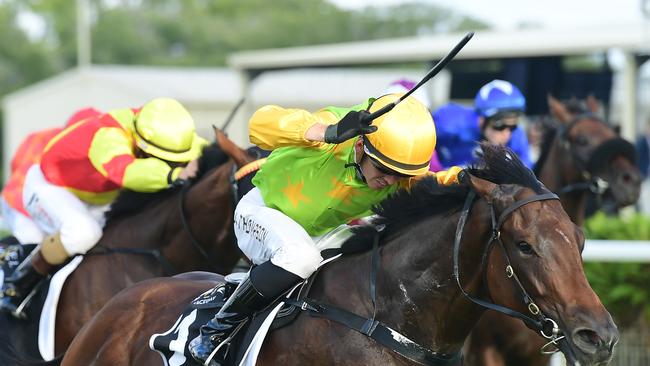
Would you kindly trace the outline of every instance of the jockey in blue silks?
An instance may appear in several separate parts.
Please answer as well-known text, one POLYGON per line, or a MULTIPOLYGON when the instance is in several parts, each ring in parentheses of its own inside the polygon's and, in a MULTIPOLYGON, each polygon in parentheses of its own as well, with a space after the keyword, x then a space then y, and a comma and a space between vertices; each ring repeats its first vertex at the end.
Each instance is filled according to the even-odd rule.
POLYGON ((438 140, 436 150, 443 167, 457 166, 466 166, 472 164, 477 158, 478 145, 479 141, 487 141, 494 144, 505 145, 512 149, 529 168, 533 167, 529 154, 529 144, 524 130, 519 125, 519 118, 525 112, 526 102, 524 96, 518 88, 509 82, 501 80, 494 80, 480 88, 475 98, 474 108, 467 107, 454 103, 445 104, 434 111, 433 116, 436 126, 438 140))

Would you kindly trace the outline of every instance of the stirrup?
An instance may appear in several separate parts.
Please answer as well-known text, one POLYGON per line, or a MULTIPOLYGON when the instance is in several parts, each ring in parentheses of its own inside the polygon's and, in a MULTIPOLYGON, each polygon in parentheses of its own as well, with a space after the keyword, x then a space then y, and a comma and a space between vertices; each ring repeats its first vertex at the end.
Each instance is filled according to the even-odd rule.
MULTIPOLYGON (((37 293, 41 286, 43 282, 39 282, 21 302, 14 309, 10 311, 5 307, 2 308, 9 313, 14 317, 21 320, 27 320, 28 317, 24 310, 28 307, 31 302, 33 298, 37 293)), ((10 299, 6 301, 12 301, 10 299)))
POLYGON ((31 302, 32 299, 36 293, 40 285, 37 285, 25 298, 14 311, 10 312, 16 318, 25 320, 28 318, 26 313, 24 311, 31 302))
POLYGON ((225 360, 227 356, 230 349, 230 344, 232 340, 239 332, 246 323, 248 323, 248 318, 238 324, 236 328, 231 332, 229 336, 220 343, 215 348, 206 359, 202 366, 210 366, 210 364, 219 351, 225 346, 226 349, 221 360, 225 360))

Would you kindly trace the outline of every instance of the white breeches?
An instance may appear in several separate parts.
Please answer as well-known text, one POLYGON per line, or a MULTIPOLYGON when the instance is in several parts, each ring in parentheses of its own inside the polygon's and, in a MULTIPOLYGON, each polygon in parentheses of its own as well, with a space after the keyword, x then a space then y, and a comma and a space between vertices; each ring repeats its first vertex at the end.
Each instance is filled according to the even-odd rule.
POLYGON ((6 225, 16 239, 22 244, 29 244, 40 243, 44 237, 44 233, 32 219, 9 205, 4 198, 1 199, 2 211, 2 216, 6 225))
POLYGON ((102 229, 105 222, 104 212, 108 209, 108 205, 97 206, 85 203, 67 189, 52 184, 45 179, 39 165, 34 165, 28 170, 23 191, 23 200, 25 207, 41 230, 47 234, 53 234, 59 231, 61 238, 61 242, 69 255, 84 254, 98 242, 102 235, 102 229))
POLYGON ((296 222, 278 210, 266 207, 259 189, 255 187, 241 199, 235 210, 234 223, 235 232, 239 247, 248 258, 255 264, 260 264, 269 260, 276 265, 303 278, 307 278, 315 271, 322 260, 319 249, 315 245, 315 238, 310 237, 306 231, 296 222))

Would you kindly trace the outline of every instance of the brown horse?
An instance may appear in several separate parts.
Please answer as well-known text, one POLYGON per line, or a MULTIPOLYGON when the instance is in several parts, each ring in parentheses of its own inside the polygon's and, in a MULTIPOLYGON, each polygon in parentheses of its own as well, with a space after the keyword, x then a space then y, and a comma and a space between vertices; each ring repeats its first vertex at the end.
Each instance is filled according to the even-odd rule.
POLYGON ((549 146, 542 154, 544 160, 539 162, 535 170, 540 180, 550 189, 559 194, 565 210, 578 226, 583 224, 586 203, 590 192, 600 195, 610 194, 618 207, 624 207, 636 203, 640 193, 641 175, 635 164, 635 151, 634 146, 622 138, 605 122, 597 116, 599 105, 595 98, 589 97, 585 102, 587 109, 575 101, 564 104, 549 96, 549 105, 551 113, 559 123, 559 127, 551 130, 547 137, 549 146))
MULTIPOLYGON (((364 315, 376 312, 376 320, 441 356, 458 354, 470 331, 484 311, 478 298, 515 310, 535 328, 559 324, 559 334, 566 335, 561 344, 571 360, 584 366, 605 364, 609 361, 618 333, 612 319, 588 284, 583 272, 580 253, 584 243, 582 231, 569 219, 555 195, 548 192, 512 152, 505 148, 483 145, 485 166, 460 176, 464 184, 447 187, 439 186, 431 179, 424 179, 409 192, 400 192, 380 205, 378 223, 386 225, 376 250, 346 250, 351 245, 362 244, 365 230, 361 229, 342 249, 350 253, 326 266, 315 280, 309 296, 322 304, 364 315), (376 308, 373 304, 369 281, 372 272, 376 273, 376 308)), ((67 366, 92 365, 159 365, 163 362, 147 345, 150 335, 168 330, 191 298, 215 285, 217 280, 192 280, 185 277, 147 281, 125 290, 111 300, 77 336, 65 355, 62 364, 67 366)), ((293 324, 270 333, 257 360, 259 365, 401 365, 414 363, 360 333, 327 319, 301 315, 293 324)))
MULTIPOLYGON (((137 282, 151 278, 194 270, 208 270, 229 273, 242 255, 234 242, 233 223, 234 200, 231 179, 234 165, 242 165, 253 160, 252 156, 228 140, 223 133, 217 131, 217 146, 206 148, 200 160, 199 176, 190 184, 156 193, 123 192, 107 215, 108 219, 103 236, 95 248, 87 254, 82 262, 67 280, 61 292, 56 314, 55 354, 63 353, 81 328, 110 298, 123 289, 137 282)), ((33 356, 39 353, 34 347, 37 331, 10 317, 0 317, 3 329, 1 342, 8 343, 16 354, 33 356)), ((38 320, 38 309, 32 309, 30 315, 38 320)))
MULTIPOLYGON (((634 147, 628 142, 623 140, 604 122, 596 116, 600 107, 595 98, 589 97, 585 102, 586 108, 580 103, 574 101, 564 104, 549 96, 549 108, 558 126, 547 131, 540 159, 535 168, 536 175, 550 190, 559 194, 562 204, 572 221, 578 225, 583 225, 585 216, 585 207, 590 194, 595 193, 599 199, 605 194, 610 194, 619 208, 635 203, 638 199, 641 181, 639 169, 635 166, 634 147)), ((488 311, 481 319, 468 341, 466 353, 466 364, 473 366, 492 366, 515 365, 543 366, 548 364, 550 355, 540 353, 540 349, 547 341, 527 328, 518 320, 488 311)))

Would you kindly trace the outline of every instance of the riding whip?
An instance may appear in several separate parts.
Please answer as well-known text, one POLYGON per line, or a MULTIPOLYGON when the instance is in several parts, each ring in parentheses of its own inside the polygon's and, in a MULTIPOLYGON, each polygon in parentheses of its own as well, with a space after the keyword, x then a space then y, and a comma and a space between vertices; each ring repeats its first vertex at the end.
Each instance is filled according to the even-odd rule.
POLYGON ((469 41, 473 36, 475 32, 468 32, 459 43, 426 74, 415 86, 396 101, 385 106, 367 116, 366 123, 371 124, 373 120, 383 115, 393 109, 398 104, 409 96, 424 84, 440 72, 456 55, 469 41))
POLYGON ((243 104, 245 100, 245 97, 241 97, 237 103, 231 111, 229 115, 221 128, 222 131, 226 131, 225 130, 229 125, 232 121, 235 115, 240 108, 243 104))

